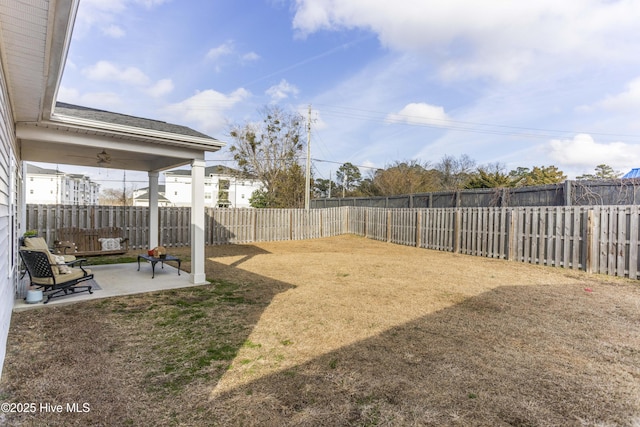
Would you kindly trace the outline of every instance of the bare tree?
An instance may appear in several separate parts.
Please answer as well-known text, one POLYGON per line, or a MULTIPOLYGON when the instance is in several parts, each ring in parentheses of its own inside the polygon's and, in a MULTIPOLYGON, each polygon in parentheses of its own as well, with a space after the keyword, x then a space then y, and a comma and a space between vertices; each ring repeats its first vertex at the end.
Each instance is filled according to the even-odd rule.
POLYGON ((476 162, 467 155, 464 154, 457 158, 453 156, 445 155, 436 166, 436 170, 440 173, 440 184, 442 189, 447 190, 455 190, 464 188, 467 182, 471 177, 476 164, 476 162))
POLYGON ((411 194, 423 192, 435 191, 439 189, 438 174, 434 169, 429 169, 429 163, 421 163, 415 160, 410 160, 406 161, 397 161, 383 170, 378 170, 373 173, 373 183, 378 189, 381 195, 388 195, 411 194))
MULTIPOLYGON (((270 105, 262 108, 260 112, 263 118, 261 122, 250 122, 240 125, 232 125, 229 134, 234 140, 230 150, 243 173, 257 178, 263 184, 264 189, 261 195, 262 205, 269 207, 286 207, 289 194, 292 190, 291 185, 297 185, 300 168, 300 157, 303 149, 304 119, 300 114, 285 111, 277 105, 270 105)), ((304 179, 302 183, 304 189, 304 179)))
POLYGON ((133 191, 136 190, 132 187, 130 187, 125 189, 105 188, 102 190, 99 196, 99 205, 122 206, 133 206, 133 191))

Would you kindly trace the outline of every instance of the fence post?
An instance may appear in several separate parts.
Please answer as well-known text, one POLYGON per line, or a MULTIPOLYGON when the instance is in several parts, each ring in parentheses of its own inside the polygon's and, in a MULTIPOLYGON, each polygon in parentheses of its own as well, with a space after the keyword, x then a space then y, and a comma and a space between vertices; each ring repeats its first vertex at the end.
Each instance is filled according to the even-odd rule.
POLYGON ((257 234, 257 209, 253 209, 251 216, 251 222, 252 220, 251 229, 252 235, 251 240, 252 242, 256 242, 257 234))
POLYGON ((572 181, 570 180, 565 180, 564 187, 564 205, 567 206, 572 206, 572 181))
POLYGON ((516 245, 517 239, 516 221, 516 217, 513 210, 507 211, 508 223, 507 234, 506 239, 508 243, 508 251, 507 260, 512 261, 516 259, 517 253, 516 245))
POLYGON ((293 240, 293 210, 289 209, 289 239, 287 240, 293 240))
POLYGON ((638 213, 638 205, 630 206, 629 215, 630 226, 629 241, 629 262, 628 277, 631 279, 637 279, 638 265, 637 258, 638 260, 638 221, 639 217, 638 213))
POLYGON ((349 227, 349 215, 351 208, 352 207, 346 206, 344 207, 343 208, 343 224, 342 229, 344 234, 348 233, 349 227))
POLYGON ((421 235, 422 215, 422 211, 417 209, 416 214, 416 235, 415 237, 416 247, 420 248, 421 246, 421 235))
POLYGON ((369 208, 363 208, 365 209, 364 214, 364 224, 363 229, 364 233, 364 237, 368 237, 368 226, 369 212, 369 208))
POLYGON ((598 268, 597 264, 599 259, 597 237, 599 234, 599 221, 598 214, 597 216, 592 208, 587 213, 586 253, 585 268, 585 272, 590 273, 597 272, 598 268))
POLYGON ((461 248, 461 234, 462 230, 461 223, 462 220, 461 209, 457 208, 454 212, 454 242, 453 253, 459 253, 461 248))
POLYGON ((387 242, 391 242, 392 238, 391 224, 392 222, 392 214, 391 210, 387 210, 387 242))

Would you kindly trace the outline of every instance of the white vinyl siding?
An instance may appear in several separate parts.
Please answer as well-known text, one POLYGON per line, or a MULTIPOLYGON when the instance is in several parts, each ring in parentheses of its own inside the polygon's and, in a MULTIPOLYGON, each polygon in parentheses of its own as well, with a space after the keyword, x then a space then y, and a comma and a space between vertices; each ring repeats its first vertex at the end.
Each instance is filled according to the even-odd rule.
POLYGON ((8 334, 16 288, 16 267, 17 237, 18 231, 17 204, 19 189, 17 181, 18 172, 17 161, 15 154, 15 145, 13 121, 7 95, 4 72, 0 67, 0 373, 4 362, 8 334))

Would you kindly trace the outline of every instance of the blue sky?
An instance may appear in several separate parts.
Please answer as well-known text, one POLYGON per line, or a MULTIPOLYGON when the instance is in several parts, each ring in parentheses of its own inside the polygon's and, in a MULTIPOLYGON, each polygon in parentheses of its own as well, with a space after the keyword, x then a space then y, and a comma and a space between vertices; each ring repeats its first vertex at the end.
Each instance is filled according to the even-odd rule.
MULTIPOLYGON (((395 161, 412 159, 435 164, 445 155, 468 155, 480 165, 499 162, 507 168, 556 165, 572 178, 604 162, 623 172, 640 165, 640 31, 640 2, 633 0, 539 0, 532 2, 501 0, 467 1, 395 0, 81 0, 58 100, 185 125, 227 142, 229 124, 258 119, 257 109, 271 102, 304 113, 312 105, 312 158, 316 177, 327 178, 344 162, 371 167, 384 167, 395 161)), ((207 156, 208 164, 229 163, 230 155, 227 149, 207 156)))

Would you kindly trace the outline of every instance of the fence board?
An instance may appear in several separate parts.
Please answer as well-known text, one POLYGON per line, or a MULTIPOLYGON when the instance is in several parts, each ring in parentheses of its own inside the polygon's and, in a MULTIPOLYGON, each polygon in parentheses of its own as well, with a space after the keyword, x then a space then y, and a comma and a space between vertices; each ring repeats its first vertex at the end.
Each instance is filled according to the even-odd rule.
POLYGON ((639 241, 638 238, 639 226, 638 228, 639 213, 637 205, 632 205, 629 210, 629 259, 629 263, 628 278, 637 279, 638 275, 638 245, 639 241))
POLYGON ((617 207, 618 225, 618 234, 616 252, 617 274, 615 275, 624 277, 626 269, 626 250, 627 240, 626 219, 626 215, 625 208, 617 207))

